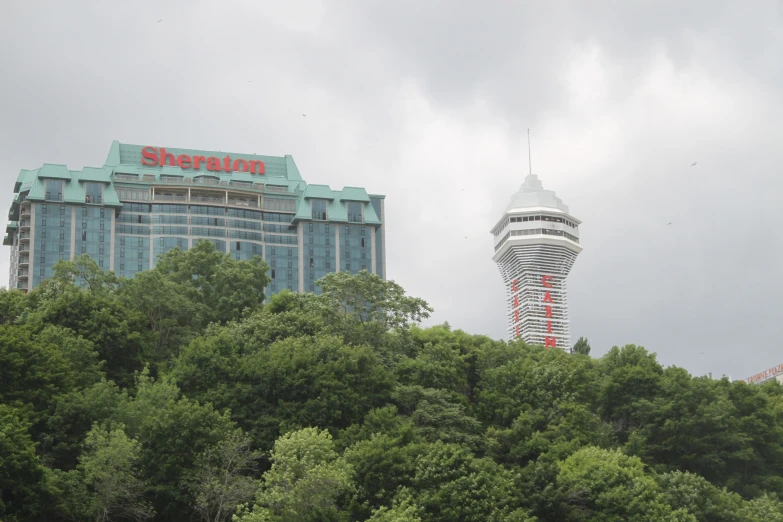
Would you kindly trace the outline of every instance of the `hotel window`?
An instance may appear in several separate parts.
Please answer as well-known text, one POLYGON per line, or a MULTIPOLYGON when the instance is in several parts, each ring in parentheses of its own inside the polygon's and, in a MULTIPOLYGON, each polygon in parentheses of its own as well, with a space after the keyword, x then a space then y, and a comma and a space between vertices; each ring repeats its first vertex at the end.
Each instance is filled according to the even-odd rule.
POLYGON ((125 244, 125 238, 126 237, 122 236, 120 238, 120 243, 123 247, 125 244))
POLYGON ((362 238, 361 241, 361 246, 363 249, 366 245, 365 242, 365 238, 362 238))
POLYGON ((323 220, 327 220, 327 204, 326 200, 315 199, 311 201, 312 211, 312 219, 323 220))
POLYGON ((309 243, 312 244, 313 244, 313 235, 310 235, 309 238, 309 243))
POLYGON ((142 271, 143 269, 143 265, 142 263, 138 263, 138 271, 142 271))
POLYGON ((289 257, 292 256, 292 248, 288 248, 288 255, 289 257))
POLYGON ((309 225, 309 232, 311 232, 312 234, 313 230, 313 225, 311 222, 309 225))
POLYGON ((88 203, 93 203, 100 204, 102 201, 102 197, 103 185, 98 183, 86 183, 86 192, 85 201, 88 203))
POLYGON ((41 235, 42 238, 46 238, 46 231, 47 230, 43 229, 41 235))
POLYGON ((85 217, 87 216, 87 209, 88 208, 84 207, 82 209, 82 216, 85 217))
POLYGON ((361 223, 363 220, 362 212, 363 208, 363 204, 358 202, 348 202, 347 207, 348 221, 355 223, 361 223))
POLYGON ((143 239, 144 238, 138 238, 138 246, 144 246, 143 239))
POLYGON ((275 277, 276 273, 274 267, 271 271, 271 278, 274 279, 275 279, 275 277))
POLYGON ((65 213, 65 207, 63 206, 58 207, 60 208, 60 215, 64 215, 65 213))
POLYGON ((47 205, 44 204, 41 206, 42 210, 42 214, 47 214, 47 205))
POLYGON ((42 218, 42 226, 46 226, 47 222, 46 224, 46 218, 42 218))
POLYGON ((60 221, 60 227, 64 227, 65 226, 65 222, 64 218, 61 218, 60 221))
POLYGON ((350 230, 348 226, 345 226, 344 229, 344 233, 346 236, 350 234, 350 230))
POLYGON ((60 239, 64 239, 65 233, 64 235, 64 230, 61 229, 59 232, 60 239))
POLYGON ((82 222, 82 228, 85 229, 87 228, 87 222, 88 221, 84 220, 82 222))
POLYGON ((288 270, 287 273, 287 279, 290 280, 292 279, 292 270, 288 270))
POLYGON ((366 227, 361 227, 361 236, 365 236, 366 231, 366 227))
POLYGON ((45 182, 45 199, 49 200, 58 201, 62 201, 63 197, 63 180, 55 180, 47 179, 45 182))

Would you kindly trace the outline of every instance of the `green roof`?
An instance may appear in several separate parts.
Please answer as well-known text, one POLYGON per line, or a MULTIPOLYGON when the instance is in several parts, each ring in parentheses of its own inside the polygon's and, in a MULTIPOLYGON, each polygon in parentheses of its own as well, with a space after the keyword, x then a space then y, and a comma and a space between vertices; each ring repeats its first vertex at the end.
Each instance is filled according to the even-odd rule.
POLYGON ((318 199, 325 199, 334 200, 336 195, 327 185, 317 185, 313 184, 307 186, 304 192, 304 198, 307 199, 313 198, 318 199))
POLYGON ((71 178, 71 174, 67 167, 64 165, 44 164, 38 173, 38 178, 48 178, 70 180, 71 178))
POLYGON ((82 181, 86 181, 106 183, 111 183, 111 170, 106 168, 84 167, 80 175, 77 170, 76 172, 72 171, 72 174, 82 181))
POLYGON ((376 224, 380 225, 381 222, 378 216, 373 207, 369 202, 364 205, 364 222, 368 224, 376 224))
POLYGON ((199 169, 184 169, 169 164, 150 166, 142 165, 142 150, 146 147, 113 141, 105 165, 101 167, 86 167, 81 170, 70 170, 63 164, 45 164, 37 169, 21 169, 15 183, 13 200, 9 214, 9 230, 17 226, 20 204, 25 200, 44 201, 46 197, 46 179, 63 181, 63 203, 84 204, 86 199, 86 189, 88 183, 100 183, 103 187, 103 206, 121 207, 114 184, 116 182, 124 186, 160 181, 161 176, 175 176, 185 183, 192 183, 194 177, 209 176, 220 180, 219 190, 242 190, 243 186, 232 186, 230 182, 235 181, 247 183, 257 190, 262 186, 269 187, 268 197, 298 198, 295 220, 312 220, 310 199, 324 199, 328 201, 328 221, 347 222, 347 206, 349 202, 362 202, 364 209, 364 224, 379 225, 380 221, 370 201, 385 196, 367 193, 362 187, 345 187, 341 190, 333 190, 327 185, 318 184, 308 185, 302 178, 292 156, 270 156, 162 147, 156 147, 156 155, 163 149, 177 159, 182 153, 191 157, 200 156, 221 158, 221 169, 225 155, 230 156, 231 160, 243 160, 247 162, 259 160, 264 162, 264 174, 235 171, 208 171, 206 163, 202 163, 199 169), (136 175, 136 179, 116 180, 118 174, 136 175), (272 188, 286 188, 278 193, 272 188))
POLYGON ((364 188, 350 187, 344 187, 341 193, 340 199, 345 201, 349 201, 370 202, 370 199, 365 189, 364 188))

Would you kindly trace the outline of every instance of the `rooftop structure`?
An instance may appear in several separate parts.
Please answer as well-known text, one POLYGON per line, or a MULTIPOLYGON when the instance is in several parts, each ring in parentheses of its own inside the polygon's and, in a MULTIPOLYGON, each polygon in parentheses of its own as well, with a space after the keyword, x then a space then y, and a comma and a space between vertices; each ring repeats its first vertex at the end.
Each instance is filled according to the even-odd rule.
POLYGON ((336 191, 325 185, 307 185, 291 156, 268 156, 131 145, 114 141, 104 166, 72 170, 63 165, 45 164, 39 168, 21 171, 14 186, 14 194, 3 244, 12 247, 9 287, 30 290, 52 274, 52 268, 58 259, 71 259, 83 253, 91 256, 100 267, 126 277, 155 266, 158 256, 173 248, 189 249, 202 237, 213 242, 219 250, 230 254, 239 260, 260 256, 272 267, 268 296, 286 288, 296 291, 318 291, 313 282, 329 272, 367 270, 385 278, 384 195, 368 194, 364 188, 348 187, 336 191))
POLYGON ((498 266, 506 288, 506 317, 509 339, 521 339, 530 344, 542 345, 553 348, 569 348, 570 342, 566 279, 578 254, 583 250, 579 243, 579 220, 570 215, 568 207, 553 192, 545 189, 536 175, 530 174, 512 198, 503 215, 491 231, 494 237, 494 260, 498 266))

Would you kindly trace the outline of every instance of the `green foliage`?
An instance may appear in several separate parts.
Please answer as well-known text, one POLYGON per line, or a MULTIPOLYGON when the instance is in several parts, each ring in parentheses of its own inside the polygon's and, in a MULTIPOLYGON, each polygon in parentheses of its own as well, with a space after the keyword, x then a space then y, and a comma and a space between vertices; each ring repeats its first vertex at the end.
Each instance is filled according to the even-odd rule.
POLYGON ((29 432, 30 425, 22 412, 8 405, 0 403, 0 520, 14 521, 21 520, 33 520, 37 514, 39 500, 44 492, 43 480, 45 471, 41 465, 29 432))
POLYGON ((586 337, 580 337, 572 348, 571 353, 589 356, 591 349, 591 347, 586 337))
MULTIPOLYGON (((338 514, 337 499, 352 489, 351 469, 335 450, 330 434, 326 430, 320 431, 316 428, 307 428, 287 433, 275 442, 271 457, 273 465, 264 475, 261 488, 258 493, 253 511, 264 513, 267 518, 286 522, 323 520, 338 514)), ((256 520, 252 517, 240 517, 240 520, 256 520)))
POLYGON ((589 358, 589 342, 581 337, 570 354, 520 342, 507 343, 453 329, 446 323, 424 329, 416 324, 432 312, 426 302, 406 295, 399 285, 365 272, 332 274, 319 281, 323 295, 281 292, 263 306, 267 266, 259 259, 237 262, 203 241, 187 252, 175 249, 162 256, 156 268, 126 280, 101 271, 88 256, 58 263, 53 277, 28 294, 0 291, 0 521, 162 520, 187 521, 423 522, 469 520, 496 522, 593 521, 752 522, 783 519, 783 387, 775 382, 757 385, 693 377, 678 367, 663 368, 652 354, 635 345, 613 348, 600 359, 589 358))
POLYGON ((127 438, 122 425, 107 429, 95 425, 87 435, 85 442, 85 451, 80 458, 78 470, 82 474, 84 483, 88 489, 82 503, 83 513, 96 520, 128 519, 133 520, 145 520, 153 517, 154 511, 143 498, 144 484, 139 476, 138 465, 140 454, 140 444, 135 440, 127 438))

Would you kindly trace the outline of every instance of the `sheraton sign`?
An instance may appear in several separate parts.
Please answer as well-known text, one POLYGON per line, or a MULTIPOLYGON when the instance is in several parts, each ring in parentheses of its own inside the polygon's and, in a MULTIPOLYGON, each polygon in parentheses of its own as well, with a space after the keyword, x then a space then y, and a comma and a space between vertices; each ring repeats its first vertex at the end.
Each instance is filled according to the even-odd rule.
POLYGON ((246 172, 261 175, 265 173, 264 161, 258 160, 232 159, 228 154, 222 158, 211 156, 192 156, 185 154, 180 154, 176 157, 171 153, 167 152, 165 148, 159 148, 147 146, 142 149, 142 165, 149 166, 175 166, 184 169, 200 170, 204 166, 207 171, 218 172, 246 172))

